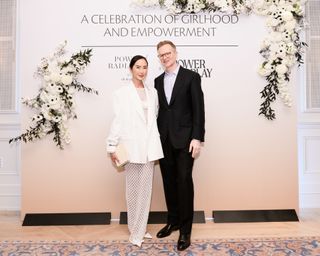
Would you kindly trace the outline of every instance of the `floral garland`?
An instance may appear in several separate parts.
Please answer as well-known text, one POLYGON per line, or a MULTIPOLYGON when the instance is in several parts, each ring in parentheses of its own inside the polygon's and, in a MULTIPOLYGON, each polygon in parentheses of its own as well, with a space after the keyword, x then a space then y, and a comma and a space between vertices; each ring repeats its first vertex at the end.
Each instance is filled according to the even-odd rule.
POLYGON ((264 59, 258 72, 262 76, 267 80, 267 84, 261 92, 261 97, 263 101, 260 106, 260 110, 259 115, 264 115, 267 119, 272 120, 276 118, 275 112, 271 107, 271 103, 275 101, 278 94, 285 105, 289 107, 292 105, 292 99, 288 89, 289 77, 293 66, 297 63, 302 64, 302 56, 303 50, 306 44, 300 40, 299 33, 303 26, 304 13, 302 7, 304 4, 303 0, 133 0, 133 3, 140 6, 152 7, 157 6, 164 8, 173 14, 186 13, 196 13, 202 11, 207 11, 212 12, 219 11, 224 13, 247 14, 253 12, 257 14, 267 16, 267 25, 269 32, 268 37, 262 42, 260 53, 264 59))
POLYGON ((31 99, 23 99, 22 103, 38 111, 38 113, 32 117, 30 127, 26 132, 17 137, 10 139, 9 143, 20 141, 27 142, 42 138, 52 133, 54 134, 53 140, 60 149, 63 149, 65 144, 71 143, 71 138, 67 123, 70 118, 77 118, 75 111, 75 104, 73 95, 75 90, 98 94, 96 90, 87 87, 77 81, 77 75, 83 73, 90 60, 92 49, 88 49, 72 55, 69 60, 65 56, 65 48, 67 41, 59 45, 53 54, 47 58, 42 58, 41 62, 36 71, 35 76, 39 77, 43 82, 36 97, 31 99))

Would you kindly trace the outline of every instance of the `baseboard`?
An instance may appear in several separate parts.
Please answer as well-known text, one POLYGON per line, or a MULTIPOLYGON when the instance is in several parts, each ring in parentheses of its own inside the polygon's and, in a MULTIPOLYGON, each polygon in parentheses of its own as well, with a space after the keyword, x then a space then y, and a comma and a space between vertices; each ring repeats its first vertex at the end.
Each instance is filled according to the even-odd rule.
POLYGON ((38 213, 26 214, 23 222, 22 226, 40 226, 61 225, 109 225, 111 218, 111 212, 106 212, 102 213, 97 213, 38 213))
POLYGON ((299 221, 298 217, 294 209, 286 209, 284 210, 243 210, 237 211, 233 210, 221 211, 213 211, 213 221, 216 223, 226 223, 249 222, 282 222, 295 221, 299 221))
MULTIPOLYGON (((167 212, 165 211, 152 211, 149 213, 148 224, 166 224, 167 222, 167 212)), ((205 223, 205 216, 204 211, 195 211, 194 214, 193 223, 205 223)), ((120 215, 120 224, 127 224, 127 212, 121 212, 120 215)))

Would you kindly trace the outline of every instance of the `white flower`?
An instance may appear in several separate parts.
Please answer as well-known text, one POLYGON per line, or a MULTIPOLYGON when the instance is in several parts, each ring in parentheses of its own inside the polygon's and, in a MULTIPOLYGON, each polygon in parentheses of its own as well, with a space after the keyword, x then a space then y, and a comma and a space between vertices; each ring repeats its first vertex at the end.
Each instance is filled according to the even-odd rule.
POLYGON ((268 38, 273 42, 280 42, 282 39, 282 33, 278 32, 272 32, 270 33, 268 38))
POLYGON ((269 64, 271 63, 267 63, 263 65, 259 68, 258 73, 262 76, 267 76, 271 74, 271 73, 274 69, 273 65, 269 64))
POLYGON ((277 52, 279 49, 279 45, 274 43, 275 44, 271 44, 270 47, 270 51, 273 52, 277 52))
POLYGON ((265 0, 256 0, 258 1, 254 1, 254 7, 258 9, 262 9, 264 6, 265 8, 266 2, 265 0))
POLYGON ((281 65, 277 65, 276 68, 276 72, 280 74, 280 75, 285 74, 288 70, 287 66, 283 64, 279 64, 281 65))
POLYGON ((64 74, 76 73, 76 69, 73 65, 69 65, 65 67, 62 69, 62 70, 64 74))
POLYGON ((61 80, 61 82, 65 85, 70 85, 72 83, 73 79, 74 78, 70 75, 62 75, 61 80))
POLYGON ((63 87, 61 86, 57 86, 57 91, 59 94, 63 92, 63 87))
POLYGON ((61 121, 61 117, 59 116, 54 116, 52 119, 52 121, 56 122, 56 123, 61 121))
POLYGON ((291 42, 289 42, 286 46, 286 48, 287 54, 291 54, 292 55, 296 53, 297 49, 295 45, 291 42))
POLYGON ((55 73, 51 73, 50 76, 49 75, 51 81, 55 83, 60 82, 61 77, 59 73, 53 72, 55 73))
POLYGON ((40 98, 43 102, 47 103, 48 102, 48 98, 49 96, 47 92, 43 90, 40 94, 40 98))
POLYGON ((290 21, 294 19, 293 15, 290 11, 286 11, 282 13, 282 17, 285 22, 286 22, 290 21))
POLYGON ((294 30, 296 26, 296 21, 294 20, 293 20, 286 22, 284 25, 284 29, 288 31, 292 31, 294 30))
POLYGON ((47 84, 45 88, 47 92, 48 95, 48 93, 54 95, 55 95, 60 93, 62 88, 61 87, 61 86, 58 86, 54 83, 51 83, 47 84), (59 87, 61 88, 60 90, 59 87))
POLYGON ((286 106, 291 107, 292 105, 292 99, 289 92, 288 88, 288 84, 285 80, 284 82, 280 82, 278 85, 279 93, 282 100, 286 106))
POLYGON ((270 39, 267 38, 263 40, 261 44, 261 48, 265 48, 270 46, 271 44, 271 43, 270 39))
POLYGON ((47 82, 49 82, 51 79, 49 75, 45 75, 44 77, 44 81, 47 82))
POLYGON ((276 56, 282 58, 284 58, 286 55, 286 51, 285 47, 279 47, 276 53, 276 56))
POLYGON ((51 113, 49 109, 47 109, 43 108, 41 113, 42 113, 45 119, 49 121, 51 121, 53 116, 51 113))
POLYGON ((261 66, 258 71, 258 73, 262 76, 268 76, 270 73, 270 71, 269 71, 263 67, 261 66))
POLYGON ((37 115, 36 115, 32 118, 37 122, 43 119, 43 115, 39 114, 37 115))

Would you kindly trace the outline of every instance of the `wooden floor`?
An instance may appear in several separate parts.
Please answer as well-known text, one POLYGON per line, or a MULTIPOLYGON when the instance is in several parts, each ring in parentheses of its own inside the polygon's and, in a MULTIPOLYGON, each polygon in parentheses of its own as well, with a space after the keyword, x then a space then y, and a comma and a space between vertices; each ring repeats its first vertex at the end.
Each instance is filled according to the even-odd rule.
MULTIPOLYGON (((301 209, 299 213, 299 222, 240 223, 215 223, 208 221, 204 224, 194 224, 193 227, 192 239, 227 238, 265 237, 319 236, 320 236, 320 209, 301 209)), ((113 221, 110 225, 76 226, 37 226, 39 227, 22 226, 19 215, 11 212, 0 212, 0 240, 69 240, 91 240, 126 240, 128 237, 127 225, 120 225, 117 221, 113 221)), ((164 225, 148 225, 148 230, 155 239, 155 233, 164 225)), ((179 232, 175 232, 168 239, 177 239, 179 232)))

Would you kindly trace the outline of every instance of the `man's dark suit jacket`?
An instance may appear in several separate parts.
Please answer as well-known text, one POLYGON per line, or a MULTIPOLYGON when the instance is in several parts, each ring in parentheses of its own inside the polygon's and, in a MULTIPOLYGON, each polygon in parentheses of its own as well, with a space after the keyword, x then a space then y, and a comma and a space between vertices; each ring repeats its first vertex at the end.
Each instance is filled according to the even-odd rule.
POLYGON ((203 93, 201 87, 201 79, 199 74, 193 71, 184 68, 180 66, 173 89, 170 103, 167 102, 164 90, 164 73, 163 73, 155 79, 155 88, 157 89, 159 97, 159 110, 157 122, 162 142, 166 140, 168 135, 172 144, 175 148, 183 148, 187 147, 192 139, 196 139, 202 142, 204 141, 205 130, 204 125, 205 121, 203 93))

